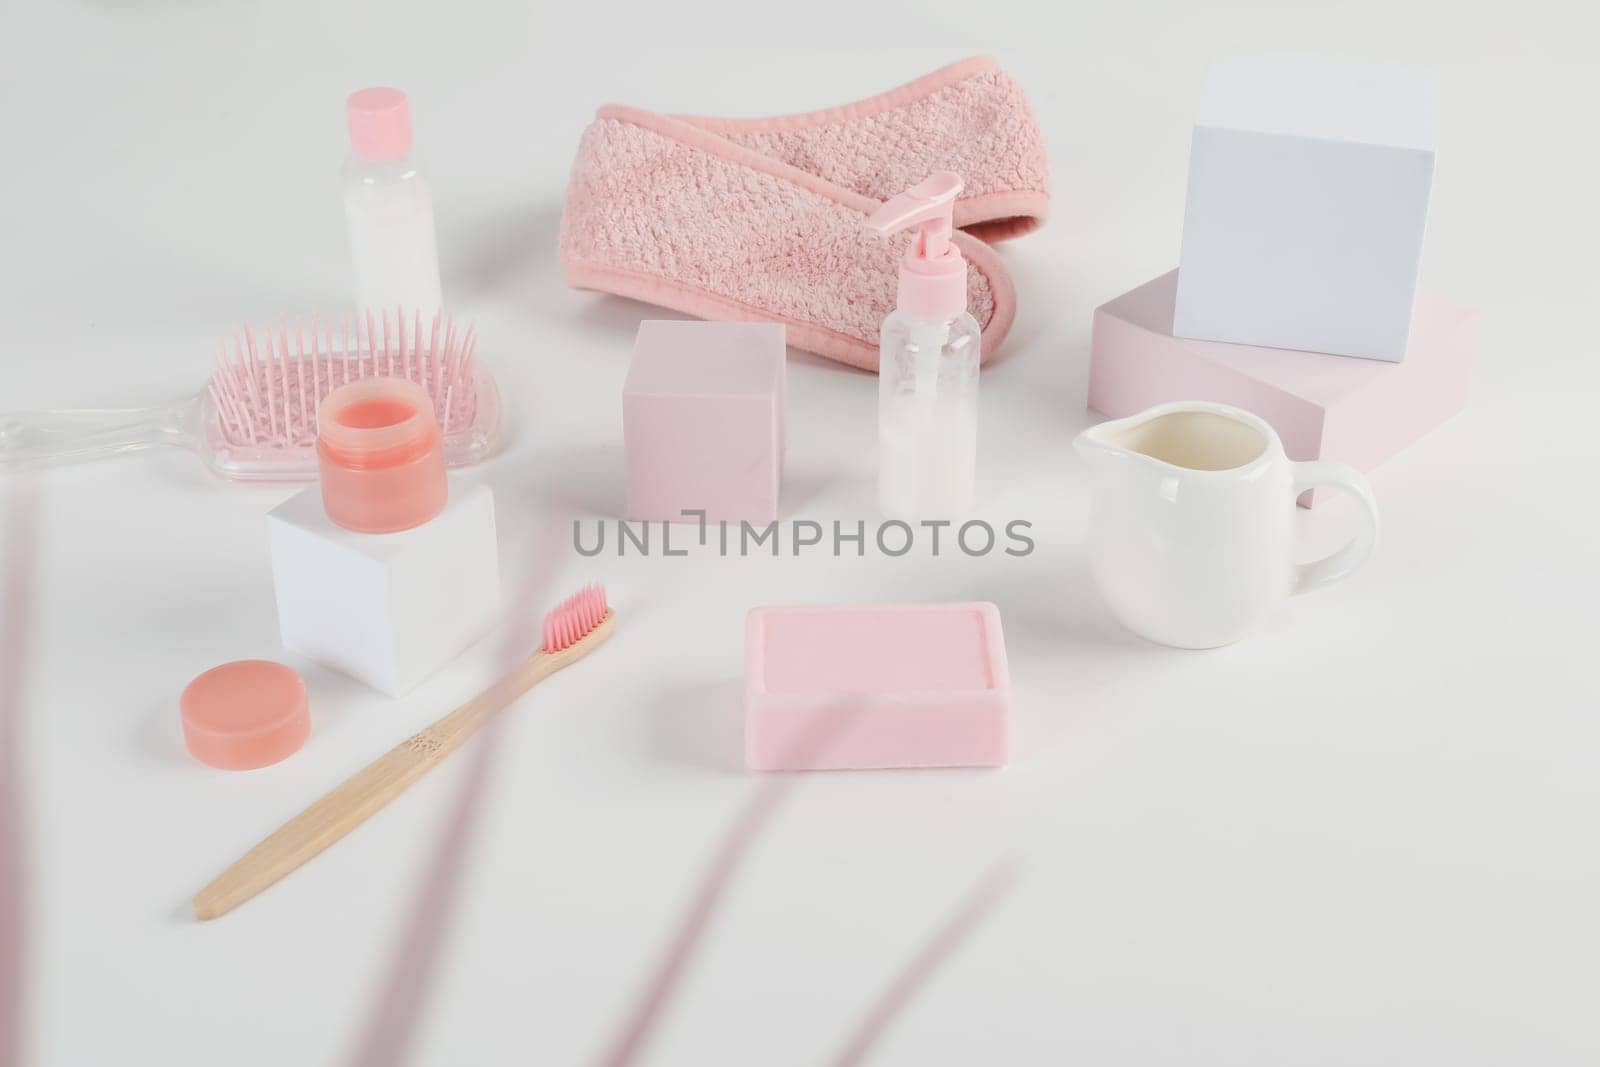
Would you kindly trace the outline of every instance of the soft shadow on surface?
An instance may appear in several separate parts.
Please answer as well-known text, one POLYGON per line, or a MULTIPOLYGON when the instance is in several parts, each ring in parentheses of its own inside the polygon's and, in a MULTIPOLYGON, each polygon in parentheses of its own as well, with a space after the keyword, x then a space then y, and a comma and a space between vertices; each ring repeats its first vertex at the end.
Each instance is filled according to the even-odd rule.
POLYGON ((1150 643, 1124 628, 1110 613, 1090 578, 1085 560, 1075 555, 1040 561, 1040 567, 1008 567, 967 591, 972 599, 994 601, 999 607, 1014 690, 1012 714, 1012 766, 1025 765, 1071 739, 1091 722, 1129 713, 1127 692, 1147 670, 1163 668, 1175 651, 1150 643), (1074 695, 1070 700, 1039 700, 1039 677, 1059 677, 1074 695))
POLYGON ((1082 301, 1078 293, 1064 290, 1061 267, 1033 237, 1028 236, 990 246, 999 256, 1010 275, 1018 295, 1017 315, 1000 349, 985 365, 985 369, 1006 367, 1020 360, 1043 357, 1043 351, 1036 351, 1065 317, 1075 314, 1082 301))
MULTIPOLYGON (((503 674, 536 650, 542 642, 542 618, 560 602, 577 591, 583 580, 574 580, 569 589, 560 584, 561 561, 568 558, 566 549, 569 532, 564 525, 533 514, 519 514, 506 507, 497 516, 503 598, 500 608, 500 630, 485 640, 495 643, 495 674, 503 674)), ((496 501, 508 498, 496 487, 496 501)))
POLYGON ((780 496, 780 517, 786 520, 806 519, 806 509, 819 498, 831 486, 837 482, 837 476, 816 472, 790 476, 786 474, 782 482, 780 496))
POLYGON ((500 721, 496 716, 472 743, 472 762, 454 808, 427 866, 412 909, 412 916, 387 971, 387 979, 349 1062, 355 1067, 398 1067, 409 1062, 419 1025, 426 1012, 427 1002, 464 872, 467 846, 474 833, 483 795, 491 772, 500 721))
MULTIPOLYGON (((146 705, 134 719, 134 747, 148 762, 168 770, 176 770, 184 766, 187 760, 181 719, 173 713, 178 701, 175 693, 146 705)), ((188 917, 194 917, 191 909, 188 917)))
POLYGON ((1089 371, 1092 358, 1090 340, 1086 337, 1081 343, 1068 346, 1061 356, 1065 367, 1047 387, 1044 398, 1054 411, 1070 412, 1073 433, 1101 420, 1102 416, 1088 408, 1089 371))
POLYGON ((1162 650, 1123 627, 1112 615, 1094 585, 1082 554, 1076 553, 1071 558, 1044 561, 1050 572, 1048 580, 1040 581, 1037 571, 1024 566, 1009 568, 1003 578, 987 577, 982 587, 973 587, 973 600, 992 600, 1002 607, 1002 625, 1009 646, 1019 645, 1061 649, 1069 646, 1094 646, 1104 650, 1120 650, 1136 656, 1156 655, 1162 650))
POLYGON ((641 321, 648 319, 671 320, 694 320, 693 316, 661 306, 624 297, 587 290, 577 291, 578 307, 572 318, 584 331, 608 334, 618 338, 626 338, 627 345, 619 350, 625 355, 631 351, 631 343, 641 321))
POLYGON ((468 294, 475 300, 509 289, 532 292, 538 287, 559 285, 561 273, 557 246, 563 207, 558 203, 521 206, 511 209, 499 206, 492 213, 464 220, 456 244, 447 248, 441 264, 441 274, 450 281, 446 298, 454 307, 459 301, 453 294, 468 294))
POLYGON ((1025 320, 1019 317, 997 351, 983 361, 980 376, 980 383, 984 375, 995 376, 1008 373, 1016 373, 1033 360, 1046 358, 1046 353, 1042 351, 1047 333, 1030 319, 1025 320))
POLYGON ((15 481, 6 486, 3 501, 4 559, 0 563, 0 1064, 22 1064, 22 1017, 24 953, 24 877, 22 793, 18 779, 21 761, 17 752, 32 601, 37 535, 37 501, 31 484, 15 481))
POLYGON ((876 372, 863 369, 791 346, 786 349, 786 359, 790 366, 813 366, 846 376, 853 376, 872 379, 876 379, 876 372))
POLYGON ((799 779, 794 775, 771 775, 761 781, 724 838, 711 863, 707 867, 687 909, 665 950, 598 1063, 611 1067, 624 1067, 638 1059, 683 975, 721 899, 748 852, 769 823, 781 800, 799 779))
POLYGON ((743 773, 742 682, 737 679, 726 679, 668 688, 661 697, 652 720, 656 751, 670 762, 726 773, 743 773))
MULTIPOLYGON (((804 779, 805 773, 771 773, 762 775, 705 870, 685 912, 667 946, 598 1062, 609 1067, 619 1067, 636 1062, 688 967, 716 909, 739 868, 788 792, 804 779)), ((811 766, 841 732, 847 731, 858 711, 834 720, 824 719, 798 735, 777 764, 784 766, 811 766)))
MULTIPOLYGON (((571 521, 575 517, 584 523, 585 545, 594 543, 593 521, 603 518, 609 527, 626 512, 625 458, 620 440, 610 445, 581 445, 563 449, 558 463, 546 464, 528 472, 521 488, 508 487, 508 491, 530 494, 526 499, 542 499, 551 512, 569 517, 562 531, 561 551, 570 551, 571 521)), ((615 529, 607 530, 608 544, 612 549, 615 529)), ((497 498, 501 496, 501 485, 496 485, 497 498)))
POLYGON ((1033 429, 1018 443, 1037 448, 1042 429, 1072 437, 1091 424, 1101 421, 1102 417, 1088 408, 1089 367, 1091 359, 1090 337, 1057 340, 1045 334, 1027 351, 1010 352, 1011 341, 1007 341, 1007 354, 984 368, 979 381, 996 392, 1008 394, 1012 405, 1008 417, 1020 432, 1024 425, 1033 429))
POLYGON ((852 1067, 864 1063, 875 1045, 894 1020, 915 998, 921 989, 999 902, 1016 880, 1017 872, 1014 863, 1003 861, 981 879, 958 908, 907 963, 869 1008, 833 1062, 838 1067, 852 1067))
MULTIPOLYGON (((624 1067, 638 1060, 682 981, 715 912, 745 860, 789 792, 813 772, 763 774, 706 868, 667 946, 598 1062, 609 1067, 624 1067)), ((837 1062, 858 1065, 896 1015, 912 1000, 920 988, 990 910, 1014 880, 1014 865, 1004 861, 984 878, 959 909, 910 960, 887 990, 872 1004, 847 1043, 837 1062)), ((839 736, 849 731, 860 710, 849 710, 837 719, 825 718, 798 734, 776 763, 781 766, 814 766, 839 736)))
MULTIPOLYGON (((411 911, 391 953, 391 963, 349 1062, 355 1067, 397 1067, 409 1061, 421 1025, 465 871, 468 846, 476 830, 484 794, 494 771, 504 715, 516 713, 515 705, 491 719, 469 745, 472 760, 452 811, 426 866, 411 911)), ((558 554, 549 550, 554 529, 546 525, 502 543, 529 545, 529 554, 515 557, 511 595, 503 613, 505 619, 498 637, 496 675, 503 673, 538 649, 543 615, 571 591, 550 591, 558 554)))

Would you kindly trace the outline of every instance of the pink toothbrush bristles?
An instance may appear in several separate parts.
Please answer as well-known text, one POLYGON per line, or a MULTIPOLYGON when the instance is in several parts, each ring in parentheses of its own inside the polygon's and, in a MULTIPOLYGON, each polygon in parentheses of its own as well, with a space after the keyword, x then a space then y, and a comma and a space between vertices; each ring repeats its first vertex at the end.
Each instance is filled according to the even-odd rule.
POLYGON ((548 653, 556 653, 570 647, 586 636, 609 614, 604 588, 597 583, 585 587, 548 613, 543 622, 543 650, 548 653))
POLYGON ((348 314, 341 320, 342 346, 330 321, 324 346, 318 319, 310 321, 311 341, 308 351, 302 319, 268 328, 259 336, 249 325, 234 334, 231 358, 226 340, 221 344, 208 388, 223 438, 230 445, 270 449, 308 447, 315 444, 317 408, 330 391, 353 380, 379 376, 400 376, 420 384, 430 395, 442 432, 473 425, 476 412, 475 332, 457 330, 451 315, 435 314, 430 329, 418 313, 407 330, 405 311, 399 308, 376 319, 371 312, 357 318, 353 332, 348 314))

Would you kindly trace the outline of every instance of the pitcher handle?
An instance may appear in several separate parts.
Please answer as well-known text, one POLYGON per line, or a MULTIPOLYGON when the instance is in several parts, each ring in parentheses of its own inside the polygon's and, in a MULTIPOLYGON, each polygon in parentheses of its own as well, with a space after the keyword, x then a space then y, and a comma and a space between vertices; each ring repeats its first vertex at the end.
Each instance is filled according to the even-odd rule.
POLYGON ((1375 547, 1379 531, 1379 518, 1376 503, 1369 484, 1363 475, 1353 467, 1337 461, 1319 460, 1295 463, 1293 471, 1293 489, 1295 497, 1308 490, 1326 487, 1338 488, 1354 496, 1362 506, 1360 527, 1347 543, 1328 556, 1297 567, 1297 575, 1293 591, 1300 593, 1334 582, 1351 574, 1365 562, 1375 547))

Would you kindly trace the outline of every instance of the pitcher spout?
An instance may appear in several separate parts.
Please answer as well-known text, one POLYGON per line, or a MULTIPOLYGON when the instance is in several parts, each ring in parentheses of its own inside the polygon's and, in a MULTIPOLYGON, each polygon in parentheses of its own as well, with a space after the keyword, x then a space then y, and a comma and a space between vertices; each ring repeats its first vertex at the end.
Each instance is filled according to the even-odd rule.
POLYGON ((1075 440, 1076 449, 1092 470, 1143 468, 1163 477, 1230 474, 1242 476, 1282 455, 1282 446, 1272 428, 1257 415, 1224 405, 1199 401, 1184 401, 1159 405, 1127 417, 1108 421, 1083 431, 1075 440))
POLYGON ((1083 430, 1074 440, 1075 450, 1092 469, 1100 469, 1131 453, 1125 441, 1129 432, 1150 418, 1152 413, 1147 411, 1119 419, 1110 420, 1083 430))

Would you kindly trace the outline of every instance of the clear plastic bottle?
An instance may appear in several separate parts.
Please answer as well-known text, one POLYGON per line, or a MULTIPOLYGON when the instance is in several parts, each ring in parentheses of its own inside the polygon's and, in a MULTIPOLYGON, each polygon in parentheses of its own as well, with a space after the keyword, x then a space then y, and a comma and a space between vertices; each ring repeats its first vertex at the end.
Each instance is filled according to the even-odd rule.
POLYGON ((879 504, 885 515, 896 518, 953 518, 972 511, 975 500, 978 378, 981 341, 978 322, 966 312, 949 321, 917 319, 895 312, 884 321, 880 338, 879 431, 879 504))
POLYGON ((429 323, 442 305, 431 189, 410 158, 412 135, 407 97, 399 89, 371 88, 352 93, 346 104, 352 154, 343 167, 343 198, 357 286, 358 307, 380 315, 401 307, 408 319, 418 312, 429 323))
POLYGON ((963 185, 958 175, 942 171, 883 205, 867 222, 884 234, 916 226, 915 237, 901 265, 896 310, 885 319, 880 334, 879 391, 879 504, 885 515, 898 519, 954 518, 971 511, 975 502, 978 382, 981 348, 980 326, 966 310, 967 263, 951 242, 953 204, 963 185))

